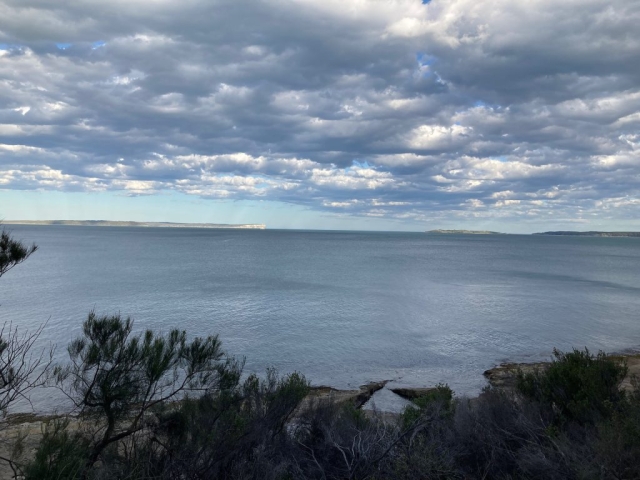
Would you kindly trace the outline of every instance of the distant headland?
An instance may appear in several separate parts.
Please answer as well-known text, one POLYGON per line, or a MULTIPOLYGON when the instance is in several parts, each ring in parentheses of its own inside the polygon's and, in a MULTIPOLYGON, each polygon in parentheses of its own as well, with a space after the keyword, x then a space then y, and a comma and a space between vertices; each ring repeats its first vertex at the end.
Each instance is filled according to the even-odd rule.
POLYGON ((576 236, 599 237, 640 237, 640 232, 614 232, 592 231, 547 231, 549 232, 535 233, 533 235, 563 236, 576 236))
MULTIPOLYGON (((593 231, 548 231, 546 232, 534 233, 530 235, 545 236, 571 236, 594 237, 633 237, 640 238, 640 232, 615 232, 593 231)), ((427 234, 446 234, 469 235, 509 235, 501 232, 481 230, 464 230, 456 229, 454 230, 439 229, 435 230, 426 231, 427 234)))
POLYGON ((499 232, 480 230, 448 230, 438 229, 436 230, 432 230, 425 232, 428 234, 465 234, 465 235, 469 234, 474 235, 503 235, 503 233, 499 232))
POLYGON ((7 220, 2 222, 3 224, 24 225, 55 225, 78 226, 120 227, 150 227, 173 228, 197 228, 220 229, 266 229, 266 224, 224 224, 202 223, 183 223, 161 222, 145 222, 123 221, 87 220, 83 221, 69 220, 19 220, 11 221, 7 220))

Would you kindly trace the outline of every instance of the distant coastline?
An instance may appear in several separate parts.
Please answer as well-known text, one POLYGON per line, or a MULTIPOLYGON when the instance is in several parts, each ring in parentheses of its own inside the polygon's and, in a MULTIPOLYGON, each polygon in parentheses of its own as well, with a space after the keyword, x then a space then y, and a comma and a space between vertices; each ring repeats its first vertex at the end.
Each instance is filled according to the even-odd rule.
MULTIPOLYGON (((548 231, 546 232, 534 233, 530 235, 541 236, 571 236, 594 237, 629 237, 640 238, 640 232, 623 232, 587 231, 548 231)), ((434 230, 425 231, 426 234, 443 235, 451 234, 460 235, 510 235, 505 233, 492 231, 482 230, 447 229, 438 229, 434 230)))
POLYGON ((431 230, 424 233, 431 234, 455 234, 476 235, 504 235, 503 233, 499 232, 480 230, 450 230, 439 229, 435 230, 431 230))
POLYGON ((535 233, 533 235, 560 236, 574 236, 597 237, 640 237, 640 232, 614 232, 592 231, 547 231, 549 232, 535 233))
POLYGON ((161 222, 145 222, 123 221, 87 220, 86 221, 66 220, 38 220, 34 221, 28 220, 13 220, 15 221, 6 220, 1 223, 8 225, 55 225, 78 226, 120 227, 150 227, 173 228, 193 228, 216 229, 258 229, 262 230, 266 229, 266 224, 224 224, 202 223, 183 223, 161 222))

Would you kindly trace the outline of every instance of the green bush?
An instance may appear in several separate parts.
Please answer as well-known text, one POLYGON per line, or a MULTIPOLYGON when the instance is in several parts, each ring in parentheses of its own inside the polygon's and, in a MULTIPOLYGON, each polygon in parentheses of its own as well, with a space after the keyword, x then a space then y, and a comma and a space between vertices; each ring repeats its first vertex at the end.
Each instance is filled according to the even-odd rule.
POLYGON ((627 372, 627 367, 624 360, 608 356, 603 351, 594 356, 585 347, 584 351, 575 349, 571 352, 564 353, 554 349, 554 360, 547 369, 526 373, 519 372, 518 376, 517 389, 526 396, 552 408, 559 422, 574 421, 581 423, 593 423, 602 418, 609 417, 624 398, 624 393, 619 387, 627 372))
POLYGON ((56 381, 78 409, 81 430, 71 429, 68 421, 55 423, 45 431, 34 458, 25 471, 27 480, 71 479, 152 479, 267 478, 266 474, 286 471, 286 435, 285 426, 309 390, 307 380, 297 372, 281 377, 271 368, 263 379, 251 374, 241 382, 243 363, 223 353, 217 336, 187 340, 185 332, 173 330, 164 336, 148 331, 141 335, 133 335, 132 322, 119 316, 98 317, 92 312, 83 327, 83 336, 71 342, 68 349, 71 362, 56 369, 56 381))
POLYGON ((613 478, 640 478, 640 386, 635 378, 632 382, 634 388, 609 420, 601 422, 598 426, 598 434, 595 447, 596 459, 613 478))
POLYGON ((401 419, 402 425, 407 428, 419 421, 422 417, 436 414, 440 416, 451 416, 455 409, 454 394, 450 387, 445 384, 438 384, 435 388, 423 395, 413 400, 414 406, 408 406, 402 414, 401 419))
POLYGON ((302 479, 440 480, 485 479, 640 479, 640 385, 627 394, 618 388, 628 369, 621 358, 575 350, 568 353, 554 351, 555 361, 543 370, 518 374, 517 391, 487 387, 476 399, 455 398, 449 386, 441 384, 417 399, 399 418, 362 410, 350 403, 304 401, 310 389, 305 378, 298 373, 282 376, 269 369, 264 377, 242 375, 243 363, 223 354, 217 336, 187 342, 185 332, 173 331, 163 337, 150 332, 135 337, 129 320, 91 315, 85 324, 84 336, 70 344, 71 365, 57 370, 59 383, 80 408, 80 426, 57 420, 48 425, 31 463, 24 468, 24 480, 99 480, 256 479, 265 480, 302 479))
POLYGON ((25 480, 74 480, 82 478, 85 463, 89 453, 89 442, 78 433, 70 433, 69 428, 69 419, 55 419, 45 425, 43 435, 33 459, 26 467, 24 473, 25 480))
POLYGON ((278 376, 276 370, 270 369, 263 380, 252 374, 241 384, 237 384, 236 388, 210 392, 201 397, 184 400, 177 407, 159 416, 159 425, 156 429, 156 436, 162 439, 162 447, 157 451, 155 463, 163 465, 166 474, 196 479, 215 478, 227 478, 233 472, 244 472, 251 469, 266 454, 274 464, 281 463, 278 459, 287 448, 281 448, 286 436, 285 425, 308 392, 308 383, 302 375, 295 373, 282 377, 278 376))

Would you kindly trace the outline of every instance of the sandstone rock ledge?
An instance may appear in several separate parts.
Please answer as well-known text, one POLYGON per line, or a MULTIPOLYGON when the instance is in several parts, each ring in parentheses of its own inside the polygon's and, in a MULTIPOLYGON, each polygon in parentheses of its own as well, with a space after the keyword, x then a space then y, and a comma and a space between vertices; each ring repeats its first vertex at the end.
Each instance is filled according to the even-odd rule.
POLYGON ((543 370, 547 368, 550 362, 538 362, 536 363, 505 363, 491 369, 487 370, 483 373, 484 376, 492 387, 512 389, 516 387, 518 371, 520 370, 524 373, 532 373, 536 370, 543 370))
POLYGON ((332 401, 338 404, 343 404, 349 402, 356 408, 360 408, 372 397, 374 393, 384 388, 388 381, 373 382, 363 385, 356 390, 341 390, 326 386, 313 386, 307 396, 303 401, 301 405, 301 410, 307 407, 313 402, 327 402, 332 401))
POLYGON ((427 387, 403 388, 397 387, 399 388, 390 388, 391 391, 397 395, 407 400, 414 400, 421 397, 430 394, 438 389, 434 387, 427 387))
MULTIPOLYGON (((536 363, 504 363, 491 369, 485 371, 483 374, 491 386, 498 388, 512 389, 516 387, 518 370, 520 370, 524 373, 530 373, 536 370, 542 370, 547 369, 551 362, 538 362, 536 363)), ((631 380, 634 376, 640 378, 640 353, 635 352, 633 353, 613 354, 609 357, 626 360, 628 369, 628 373, 621 384, 621 388, 630 391, 632 387, 631 380)))

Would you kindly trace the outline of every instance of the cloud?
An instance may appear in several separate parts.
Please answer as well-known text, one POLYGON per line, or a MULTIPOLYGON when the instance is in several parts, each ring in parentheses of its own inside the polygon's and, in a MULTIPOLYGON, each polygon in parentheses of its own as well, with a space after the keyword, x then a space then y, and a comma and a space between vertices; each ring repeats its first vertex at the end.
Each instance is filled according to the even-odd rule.
POLYGON ((629 221, 640 197, 640 38, 640 3, 636 1, 535 1, 409 0, 362 0, 313 2, 309 0, 134 0, 107 2, 76 0, 60 5, 34 0, 4 0, 0 8, 0 189, 117 191, 134 196, 174 191, 205 198, 268 199, 349 215, 396 219, 410 224, 446 218, 555 220, 613 218, 629 221))

